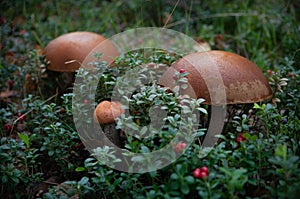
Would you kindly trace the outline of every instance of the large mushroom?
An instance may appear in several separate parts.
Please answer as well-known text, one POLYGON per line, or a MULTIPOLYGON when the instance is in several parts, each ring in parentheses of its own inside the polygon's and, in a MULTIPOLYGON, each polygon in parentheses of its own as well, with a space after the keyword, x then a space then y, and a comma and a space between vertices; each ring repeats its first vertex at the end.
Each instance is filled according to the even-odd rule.
POLYGON ((121 144, 120 137, 120 133, 116 128, 115 118, 120 117, 124 112, 125 114, 125 110, 121 108, 122 104, 120 102, 114 101, 101 101, 96 107, 94 111, 94 121, 100 124, 104 133, 108 139, 114 143, 115 145, 120 146, 121 144))
POLYGON ((212 51, 192 53, 182 58, 176 62, 163 74, 158 83, 163 86, 166 86, 172 89, 176 86, 172 77, 173 77, 176 71, 184 70, 188 73, 187 77, 189 85, 193 88, 186 90, 187 94, 193 93, 196 98, 201 98, 205 99, 205 103, 211 105, 237 104, 242 103, 252 103, 264 100, 270 98, 273 94, 268 82, 260 69, 251 61, 239 55, 229 52, 228 52, 214 50, 212 51), (223 96, 221 96, 222 90, 226 92, 223 93, 226 98, 222 99, 223 96))
MULTIPOLYGON (((96 33, 90 32, 70 32, 62 35, 49 42, 47 46, 43 49, 43 54, 48 63, 47 68, 49 71, 64 72, 65 79, 65 83, 73 83, 74 73, 77 69, 79 69, 86 58, 87 58, 91 61, 95 61, 96 58, 89 54, 94 51, 96 53, 102 53, 101 61, 105 61, 111 64, 118 55, 119 55, 118 51, 112 42, 111 42, 104 37, 96 33)), ((89 68, 92 66, 84 66, 89 68)))
MULTIPOLYGON (((214 51, 192 53, 182 58, 173 64, 162 76, 159 80, 157 84, 171 88, 172 90, 177 86, 173 78, 176 72, 184 71, 188 72, 187 78, 188 82, 188 86, 179 90, 181 94, 187 94, 193 98, 201 98, 206 99, 204 103, 209 105, 209 116, 213 121, 213 125, 210 125, 207 132, 207 137, 202 144, 202 146, 212 147, 217 139, 216 135, 222 132, 224 127, 224 122, 230 120, 230 116, 226 118, 225 116, 226 112, 223 106, 229 104, 244 104, 258 102, 270 98, 273 93, 268 82, 259 68, 251 61, 239 55, 233 53, 213 50, 214 51)), ((204 126, 207 125, 205 121, 202 121, 204 126)))

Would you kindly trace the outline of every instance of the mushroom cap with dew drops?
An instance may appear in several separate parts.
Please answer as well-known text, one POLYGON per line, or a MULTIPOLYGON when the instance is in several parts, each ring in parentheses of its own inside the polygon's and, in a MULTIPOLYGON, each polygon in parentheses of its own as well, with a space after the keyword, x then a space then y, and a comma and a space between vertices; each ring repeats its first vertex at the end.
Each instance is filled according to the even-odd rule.
POLYGON ((173 64, 161 77, 158 82, 160 85, 168 87, 172 89, 176 86, 172 77, 173 77, 176 71, 180 71, 182 69, 189 73, 186 77, 188 80, 189 86, 192 89, 187 89, 187 92, 192 91, 196 98, 202 98, 206 100, 204 103, 212 105, 237 104, 240 103, 252 103, 264 100, 270 98, 273 93, 268 82, 260 69, 251 61, 239 55, 229 52, 214 50, 212 51, 192 53, 182 58, 173 64), (222 98, 223 96, 224 100, 217 100, 222 98), (222 97, 222 89, 224 94, 222 97))
POLYGON ((121 108, 122 104, 120 102, 114 101, 101 101, 97 106, 94 111, 94 121, 100 123, 98 124, 103 125, 113 123, 115 122, 115 118, 119 117, 125 112, 124 109, 121 108))
POLYGON ((103 53, 103 57, 101 57, 100 61, 105 61, 109 63, 113 62, 116 56, 118 56, 118 52, 114 44, 102 36, 96 33, 90 32, 70 32, 62 35, 49 42, 43 51, 44 56, 49 62, 48 69, 53 71, 66 72, 74 72, 78 69, 89 54, 94 48, 102 42, 104 43, 99 50, 98 47, 99 53, 103 53))

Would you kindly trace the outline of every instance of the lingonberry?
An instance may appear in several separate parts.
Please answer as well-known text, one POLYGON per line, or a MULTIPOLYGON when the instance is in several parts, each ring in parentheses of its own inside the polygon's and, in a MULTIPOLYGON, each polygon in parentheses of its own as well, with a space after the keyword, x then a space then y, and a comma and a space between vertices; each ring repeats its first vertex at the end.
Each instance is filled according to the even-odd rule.
POLYGON ((151 63, 148 63, 148 66, 153 68, 154 67, 157 65, 153 62, 149 62, 151 63))
POLYGON ((12 80, 8 80, 8 85, 11 89, 13 87, 14 83, 14 81, 12 80))
POLYGON ((243 133, 242 133, 238 135, 238 139, 241 141, 246 141, 246 138, 245 138, 243 133))
POLYGON ((243 142, 247 141, 246 140, 246 138, 245 138, 243 133, 239 134, 236 138, 237 147, 240 147, 240 143, 243 142))
POLYGON ((88 104, 89 101, 86 99, 84 99, 83 102, 85 105, 88 104))
POLYGON ((185 72, 185 69, 180 69, 180 71, 179 71, 181 74, 185 72))
POLYGON ((201 179, 209 178, 208 177, 208 173, 204 172, 200 172, 199 177, 201 179))
POLYGON ((5 124, 3 127, 4 130, 9 131, 12 129, 12 125, 10 124, 5 124))
POLYGON ((174 151, 178 153, 182 152, 186 147, 186 143, 182 142, 179 143, 174 146, 174 151))
POLYGON ((25 121, 25 117, 26 116, 22 115, 23 114, 19 112, 17 115, 18 119, 21 121, 25 121))
POLYGON ((200 178, 200 174, 201 172, 200 168, 196 168, 193 173, 194 178, 200 178))
POLYGON ((221 40, 223 39, 222 35, 219 34, 215 36, 215 40, 223 41, 221 40))
POLYGON ((193 173, 193 176, 196 178, 200 179, 204 179, 208 178, 209 172, 208 168, 205 166, 203 166, 203 168, 202 166, 200 170, 200 168, 196 168, 193 173))
POLYGON ((6 19, 2 16, 0 18, 0 25, 2 25, 6 23, 6 19))
POLYGON ((272 75, 276 73, 275 72, 269 69, 266 71, 268 75, 272 75))
POLYGON ((209 172, 209 171, 208 167, 204 166, 202 167, 201 168, 201 172, 204 172, 208 174, 209 172))

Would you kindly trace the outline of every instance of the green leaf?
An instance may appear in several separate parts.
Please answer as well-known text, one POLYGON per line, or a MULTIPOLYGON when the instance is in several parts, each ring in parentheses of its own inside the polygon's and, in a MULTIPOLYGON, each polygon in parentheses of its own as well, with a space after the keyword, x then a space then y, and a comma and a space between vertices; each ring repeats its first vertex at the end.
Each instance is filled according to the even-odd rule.
POLYGON ((181 192, 185 195, 189 193, 190 190, 188 184, 186 183, 182 183, 180 187, 181 188, 181 192))
POLYGON ((145 146, 141 146, 141 152, 144 153, 150 153, 150 152, 149 148, 145 146))
POLYGON ((1 179, 3 184, 7 183, 8 181, 7 175, 6 177, 4 174, 4 177, 3 175, 1 179))
POLYGON ((207 115, 208 113, 206 109, 199 107, 196 109, 203 113, 207 115))
POLYGON ((184 178, 187 183, 190 184, 194 183, 195 179, 191 176, 187 176, 184 178))
POLYGON ((138 155, 133 157, 130 159, 134 162, 141 162, 145 161, 145 157, 140 155, 138 155))
POLYGON ((197 101, 198 104, 200 104, 204 102, 206 100, 202 98, 199 98, 197 101))
POLYGON ((141 129, 140 134, 142 137, 147 131, 147 126, 145 126, 141 129))
POLYGON ((78 184, 83 185, 87 184, 89 180, 89 178, 87 177, 83 177, 78 183, 78 184))
POLYGON ((83 167, 78 167, 74 170, 77 172, 85 171, 85 168, 83 167))
POLYGON ((13 176, 12 178, 11 176, 11 180, 15 182, 15 184, 18 184, 19 183, 19 179, 17 177, 13 176))
POLYGON ((54 151, 48 151, 48 155, 51 156, 55 155, 54 154, 54 151))
POLYGON ((175 180, 177 180, 179 178, 177 174, 176 173, 172 173, 170 177, 170 179, 175 180))
MULTIPOLYGON (((256 103, 255 102, 253 108, 256 109, 264 110, 263 109, 265 108, 262 106, 260 106, 256 103)), ((264 105, 264 104, 263 103, 263 105, 264 105)))
POLYGON ((176 190, 179 188, 179 184, 178 181, 172 181, 170 185, 171 189, 176 190))
POLYGON ((275 156, 280 157, 285 161, 287 157, 287 147, 284 143, 284 145, 278 145, 275 150, 275 156))
POLYGON ((18 136, 19 136, 21 140, 23 140, 27 147, 28 149, 30 147, 29 143, 29 139, 27 134, 22 134, 18 132, 18 136))
POLYGON ((45 193, 44 195, 43 193, 43 198, 48 199, 54 199, 54 196, 50 193, 45 193))

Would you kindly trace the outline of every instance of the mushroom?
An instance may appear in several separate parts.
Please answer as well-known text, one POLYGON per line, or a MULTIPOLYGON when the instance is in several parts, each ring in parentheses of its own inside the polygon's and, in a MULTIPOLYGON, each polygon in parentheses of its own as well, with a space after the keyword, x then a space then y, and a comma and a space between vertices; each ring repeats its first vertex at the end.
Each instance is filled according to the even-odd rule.
MULTIPOLYGON (((100 35, 96 33, 90 32, 73 32, 64 34, 51 41, 45 48, 43 52, 45 56, 46 60, 50 61, 48 66, 48 70, 63 72, 73 72, 78 69, 82 65, 80 65, 93 49, 102 42, 106 41, 107 39, 100 35)), ((101 60, 109 63, 113 62, 116 56, 118 56, 118 52, 114 45, 110 42, 105 42, 105 44, 99 53, 103 53, 101 60)))
MULTIPOLYGON (((112 63, 117 56, 119 55, 117 50, 113 43, 108 40, 102 36, 96 33, 90 32, 70 32, 62 35, 49 42, 47 46, 43 49, 43 54, 45 58, 49 63, 47 69, 51 71, 62 72, 68 72, 63 74, 65 77, 64 79, 67 84, 73 83, 74 75, 75 71, 80 68, 81 64, 86 58, 91 59, 88 61, 94 61, 92 56, 87 56, 92 52, 99 53, 103 54, 100 60, 112 63)), ((89 67, 88 65, 83 67, 89 67)))
POLYGON ((107 101, 103 101, 97 105, 94 111, 94 121, 99 123, 101 126, 107 138, 111 141, 116 145, 119 146, 121 145, 120 136, 120 132, 117 131, 116 127, 115 118, 120 117, 124 112, 125 114, 125 110, 121 108, 122 104, 120 102, 114 101, 113 102, 107 101))
MULTIPOLYGON (((201 98, 205 99, 204 104, 210 105, 208 117, 213 120, 213 124, 208 127, 207 133, 208 139, 205 138, 202 146, 212 147, 217 139, 216 135, 224 130, 224 122, 230 120, 230 115, 225 117, 226 113, 223 105, 232 104, 244 104, 258 102, 270 98, 273 93, 269 84, 262 72, 253 62, 239 55, 228 52, 213 50, 214 51, 200 52, 193 53, 183 57, 172 65, 161 77, 158 81, 158 84, 171 88, 172 90, 177 86, 174 82, 173 78, 177 71, 185 71, 189 73, 186 77, 188 81, 187 87, 179 90, 180 94, 187 94, 193 98, 201 98)), ((201 125, 207 126, 206 121, 200 120, 204 123, 201 125)))
POLYGON ((205 99, 205 103, 211 105, 240 104, 238 103, 252 103, 264 100, 270 98, 273 93, 269 84, 262 72, 253 62, 239 55, 229 52, 214 50, 210 51, 193 53, 182 58, 173 64, 162 76, 158 82, 161 86, 166 86, 172 89, 176 86, 172 77, 173 77, 176 71, 180 71, 182 69, 190 74, 187 75, 188 83, 192 88, 187 90, 188 94, 194 94, 196 98, 201 98, 205 99), (221 99, 222 97, 218 94, 222 93, 222 87, 225 91, 226 99, 221 99), (220 86, 221 82, 224 86, 220 86))

